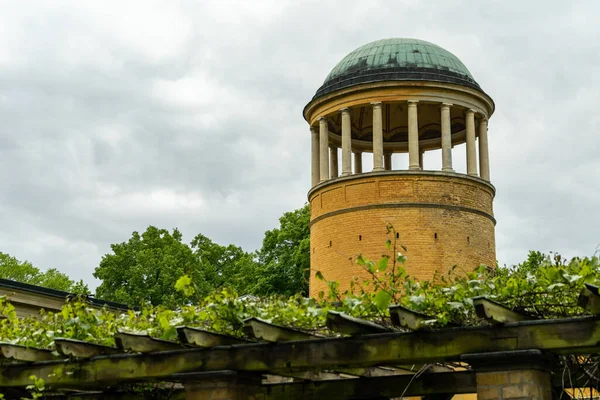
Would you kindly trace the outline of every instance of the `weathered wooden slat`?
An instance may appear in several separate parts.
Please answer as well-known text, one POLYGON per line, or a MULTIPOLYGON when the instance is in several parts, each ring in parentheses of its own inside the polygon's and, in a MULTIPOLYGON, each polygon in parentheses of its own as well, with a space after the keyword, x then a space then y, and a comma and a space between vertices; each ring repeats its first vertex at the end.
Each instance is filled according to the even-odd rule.
POLYGON ((248 343, 252 343, 245 339, 211 332, 195 328, 183 326, 177 328, 179 340, 183 343, 208 348, 217 346, 237 344, 248 343))
MULTIPOLYGON (((245 321, 245 330, 248 335, 267 342, 283 342, 297 340, 303 340, 318 339, 319 337, 311 334, 285 327, 278 326, 256 318, 250 318, 245 321)), ((337 374, 338 378, 340 373, 346 378, 361 376, 386 376, 388 371, 375 367, 371 368, 336 368, 333 374, 337 374)), ((328 375, 323 371, 319 375, 293 372, 289 372, 284 375, 300 379, 314 380, 331 379, 337 375, 328 375)))
POLYGON ((390 316, 393 325, 414 331, 431 328, 431 323, 429 323, 437 318, 429 316, 410 310, 399 305, 394 305, 389 307, 390 316))
POLYGON ((123 351, 146 353, 162 351, 183 349, 184 346, 176 342, 172 342, 151 337, 149 335, 145 335, 121 332, 119 332, 114 335, 115 342, 118 348, 123 351))
POLYGON ((85 386, 91 382, 125 382, 143 379, 166 379, 174 374, 195 371, 214 371, 231 370, 277 374, 288 372, 314 370, 336 370, 340 368, 350 368, 389 365, 406 365, 422 363, 438 363, 459 361, 462 354, 536 349, 557 354, 588 354, 597 352, 600 348, 600 317, 587 317, 556 320, 539 320, 493 326, 443 329, 419 332, 374 334, 357 337, 333 338, 275 343, 221 346, 210 349, 193 349, 159 352, 151 354, 132 354, 97 357, 85 360, 65 361, 50 361, 42 363, 9 365, 0 369, 0 387, 23 387, 30 383, 29 376, 34 375, 45 380, 48 385, 55 384, 65 387, 85 386), (64 374, 57 380, 53 371, 58 367, 62 368, 64 374))
POLYGON ((490 322, 495 323, 504 323, 524 321, 533 319, 532 317, 519 313, 508 308, 503 305, 496 302, 485 297, 473 297, 473 303, 475 310, 477 316, 490 322))
POLYGON ((285 327, 279 326, 257 318, 250 318, 244 321, 245 325, 244 330, 246 334, 259 340, 270 342, 281 342, 299 340, 306 340, 315 339, 316 336, 297 330, 285 327))
POLYGON ((119 354, 120 350, 115 347, 110 347, 78 340, 61 338, 55 338, 54 343, 59 354, 67 357, 84 358, 89 358, 101 355, 119 354))
POLYGON ((352 336, 367 334, 381 333, 390 332, 390 329, 380 325, 364 320, 347 315, 346 314, 334 311, 329 311, 326 320, 326 324, 329 329, 333 331, 352 336))
POLYGON ((265 400, 342 400, 350 398, 368 398, 372 399, 381 398, 394 398, 414 396, 434 396, 443 395, 448 393, 459 394, 476 393, 476 387, 475 372, 464 372, 438 373, 424 374, 417 377, 410 375, 400 375, 372 378, 364 378, 348 380, 344 379, 338 380, 307 383, 286 383, 265 385, 263 391, 265 400))
POLYGON ((596 315, 600 314, 600 294, 599 287, 591 284, 586 283, 579 296, 578 300, 578 304, 583 308, 589 312, 596 315))
POLYGON ((52 351, 48 350, 4 343, 0 343, 0 358, 17 361, 30 362, 53 360, 58 359, 52 353, 52 351))

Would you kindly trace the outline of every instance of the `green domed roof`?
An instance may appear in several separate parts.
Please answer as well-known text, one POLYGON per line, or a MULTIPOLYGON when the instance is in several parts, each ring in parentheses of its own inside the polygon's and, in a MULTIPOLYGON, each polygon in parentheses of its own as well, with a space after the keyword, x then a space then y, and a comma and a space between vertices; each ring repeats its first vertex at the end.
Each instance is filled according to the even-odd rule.
POLYGON ((393 38, 380 40, 363 45, 350 53, 339 62, 328 75, 315 97, 337 90, 363 83, 391 80, 411 80, 432 81, 454 83, 469 86, 481 90, 466 67, 458 58, 448 51, 434 44, 422 40, 402 38, 393 38))

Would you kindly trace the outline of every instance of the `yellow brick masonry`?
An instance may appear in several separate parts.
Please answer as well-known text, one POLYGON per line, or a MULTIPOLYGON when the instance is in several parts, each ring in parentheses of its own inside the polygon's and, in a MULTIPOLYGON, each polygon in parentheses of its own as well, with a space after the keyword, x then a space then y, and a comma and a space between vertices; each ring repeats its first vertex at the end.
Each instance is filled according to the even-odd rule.
POLYGON ((524 370, 506 371, 477 373, 477 398, 480 400, 504 400, 517 399, 548 400, 552 399, 550 374, 544 371, 530 369, 532 370, 524 370))
POLYGON ((392 255, 385 247, 386 239, 391 238, 386 232, 386 224, 391 223, 399 233, 399 242, 407 248, 405 255, 409 258, 405 266, 409 274, 421 280, 431 279, 436 271, 444 274, 457 264, 459 271, 471 270, 481 264, 495 266, 495 242, 492 203, 494 195, 493 187, 480 179, 452 173, 391 171, 391 173, 365 174, 334 180, 316 187, 309 195, 311 207, 311 268, 310 295, 315 296, 327 286, 315 278, 316 271, 321 271, 327 280, 339 280, 342 289, 347 289, 354 276, 369 277, 354 261, 358 253, 377 260, 383 255, 392 255))

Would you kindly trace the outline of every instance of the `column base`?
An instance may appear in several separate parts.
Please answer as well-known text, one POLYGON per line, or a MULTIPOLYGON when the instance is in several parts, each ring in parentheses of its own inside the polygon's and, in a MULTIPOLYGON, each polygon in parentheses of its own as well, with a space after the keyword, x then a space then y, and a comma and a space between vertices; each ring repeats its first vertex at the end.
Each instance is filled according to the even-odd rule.
POLYGON ((416 166, 412 165, 414 166, 409 166, 409 170, 421 170, 421 167, 420 166, 416 166))
POLYGON ((376 167, 378 168, 373 168, 373 170, 371 171, 376 172, 380 172, 386 170, 382 167, 376 167))
POLYGON ((478 177, 478 174, 476 173, 471 172, 471 173, 466 174, 470 176, 478 177))
POLYGON ((344 172, 340 175, 343 177, 344 176, 348 176, 353 174, 350 172, 344 172))
POLYGON ((455 172, 453 168, 442 168, 442 171, 447 172, 455 172))

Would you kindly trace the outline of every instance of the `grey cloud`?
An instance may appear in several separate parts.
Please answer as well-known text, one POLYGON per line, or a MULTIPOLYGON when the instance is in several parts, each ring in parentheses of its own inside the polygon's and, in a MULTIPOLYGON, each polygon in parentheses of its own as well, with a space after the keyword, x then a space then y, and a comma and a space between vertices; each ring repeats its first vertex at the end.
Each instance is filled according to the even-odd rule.
MULTIPOLYGON (((491 173, 496 188, 497 245, 499 262, 509 264, 521 261, 529 249, 553 250, 572 255, 588 255, 599 244, 597 204, 600 170, 596 154, 598 117, 594 105, 600 86, 595 70, 600 60, 596 49, 600 28, 587 20, 599 10, 595 2, 521 2, 518 8, 508 2, 440 1, 434 5, 409 1, 356 3, 311 1, 301 2, 175 2, 160 4, 83 3, 66 0, 51 6, 25 1, 5 5, 0 17, 0 184, 0 250, 45 268, 58 267, 74 277, 92 282, 91 273, 111 244, 127 240, 133 230, 143 231, 148 224, 181 229, 188 240, 200 232, 221 243, 234 243, 250 250, 260 246, 264 231, 275 227, 280 214, 304 205, 309 183, 309 133, 301 111, 334 65, 352 49, 377 38, 398 36, 417 37, 439 44, 459 56, 496 103, 498 109, 490 121, 491 173)), ((458 168, 464 167, 463 149, 455 149, 458 168)), ((434 153, 425 160, 437 166, 434 153)))

